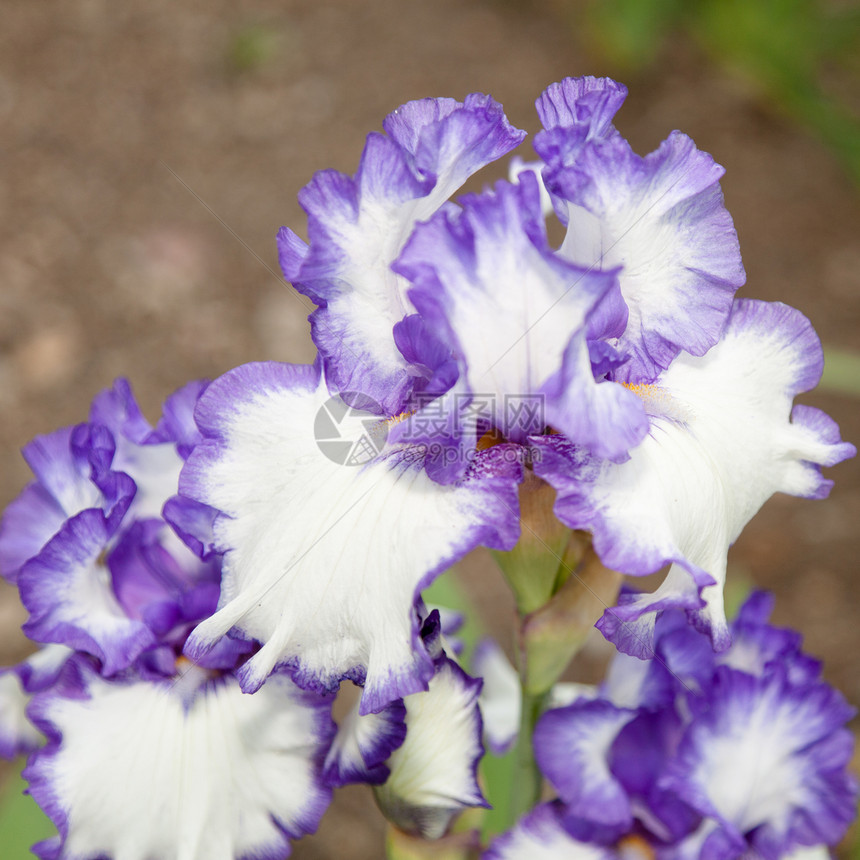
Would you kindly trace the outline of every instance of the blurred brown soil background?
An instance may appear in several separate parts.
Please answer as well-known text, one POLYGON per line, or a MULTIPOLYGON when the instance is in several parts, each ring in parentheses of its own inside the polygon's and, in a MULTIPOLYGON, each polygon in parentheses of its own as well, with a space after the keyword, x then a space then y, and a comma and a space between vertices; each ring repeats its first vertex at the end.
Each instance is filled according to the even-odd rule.
MULTIPOLYGON (((314 0, 115 3, 99 0, 2 0, 0 52, 0 499, 5 506, 30 478, 18 451, 34 435, 85 419, 90 399, 119 375, 128 377, 147 416, 154 422, 166 395, 192 378, 213 377, 245 361, 267 359, 306 363, 315 355, 305 318, 311 307, 282 281, 278 269, 274 234, 284 223, 303 233, 305 221, 295 196, 317 168, 355 172, 366 132, 380 128, 383 115, 409 99, 486 91, 503 103, 511 122, 533 133, 539 129, 532 102, 546 85, 569 75, 613 73, 576 29, 557 18, 552 2, 502 3, 489 0, 314 0)), ((860 194, 831 154, 812 136, 766 105, 748 82, 718 69, 690 45, 678 42, 662 65, 635 77, 616 124, 643 155, 678 127, 728 169, 722 187, 739 234, 749 282, 740 295, 788 302, 809 316, 827 346, 860 350, 860 194)), ((825 674, 855 704, 860 702, 857 560, 860 555, 860 461, 831 470, 837 484, 828 503, 774 497, 748 528, 730 556, 731 575, 777 591, 776 622, 803 630, 808 650, 825 660, 825 674)), ((381 858, 382 826, 366 791, 345 790, 315 837, 296 844, 295 858, 381 858)), ((466 578, 497 630, 506 631, 510 606, 500 579, 483 556, 466 563, 466 578)), ((0 646, 7 664, 28 650, 18 628, 26 615, 8 586, 0 599, 0 646)), ((803 399, 836 417, 847 440, 860 442, 860 401, 815 393, 803 399)))

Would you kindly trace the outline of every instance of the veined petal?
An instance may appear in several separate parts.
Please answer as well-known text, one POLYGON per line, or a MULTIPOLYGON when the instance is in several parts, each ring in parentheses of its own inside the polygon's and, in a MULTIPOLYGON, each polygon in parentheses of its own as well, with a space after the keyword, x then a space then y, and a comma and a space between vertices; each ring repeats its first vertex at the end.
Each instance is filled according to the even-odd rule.
POLYGON ((641 159, 619 135, 594 141, 578 150, 574 159, 556 157, 543 172, 547 186, 563 208, 568 229, 560 253, 580 266, 622 267, 619 277, 622 294, 629 308, 628 327, 618 341, 618 348, 633 356, 617 378, 632 382, 651 382, 681 350, 701 356, 718 341, 732 306, 733 294, 746 281, 732 219, 724 206, 719 180, 724 171, 710 156, 696 149, 692 140, 676 131, 653 153, 641 159))
POLYGON ((591 75, 577 78, 570 77, 549 86, 537 100, 535 105, 540 119, 545 129, 580 127, 586 129, 589 137, 604 137, 611 129, 612 120, 627 96, 627 87, 609 78, 596 78, 591 75))
POLYGON ((427 99, 405 104, 384 120, 389 137, 374 133, 368 137, 358 173, 354 179, 330 170, 318 173, 298 198, 309 215, 310 248, 304 249, 294 233, 284 228, 278 236, 285 276, 321 307, 311 315, 312 335, 322 355, 330 384, 339 392, 357 391, 375 400, 387 416, 401 411, 412 385, 407 361, 398 351, 392 336, 393 326, 414 310, 406 295, 404 281, 389 269, 417 221, 428 218, 473 172, 517 146, 525 134, 509 125, 499 105, 487 96, 472 94, 462 104, 449 99, 427 99))
POLYGON ((444 835, 454 817, 466 807, 488 806, 477 783, 477 766, 483 754, 481 713, 477 703, 482 681, 471 678, 451 660, 443 656, 438 663, 437 670, 426 691, 405 697, 407 731, 405 740, 386 762, 391 773, 387 781, 376 789, 377 800, 387 817, 404 830, 418 834, 427 839, 436 839, 444 835))
POLYGON ((669 563, 675 565, 661 588, 652 595, 631 596, 604 616, 600 625, 634 622, 636 630, 612 634, 619 647, 642 656, 650 654, 654 612, 672 605, 688 608, 699 628, 709 632, 719 648, 728 647, 729 637, 721 603, 727 550, 762 504, 776 491, 807 497, 821 497, 830 488, 820 470, 857 453, 852 445, 840 441, 834 423, 816 410, 792 408, 793 396, 814 386, 821 374, 821 346, 808 321, 798 312, 782 304, 740 300, 736 303, 721 342, 702 357, 680 355, 654 385, 637 387, 650 416, 651 430, 626 463, 595 462, 556 437, 536 441, 541 453, 534 470, 559 490, 555 513, 569 526, 593 531, 595 548, 607 567, 637 575, 652 573, 669 563))
POLYGON ((492 193, 463 197, 461 211, 442 211, 427 223, 418 225, 394 268, 415 283, 409 296, 429 325, 444 335, 461 361, 461 385, 466 395, 486 403, 485 419, 511 441, 522 442, 549 424, 602 456, 623 457, 648 429, 642 408, 619 385, 594 383, 585 335, 586 320, 598 302, 615 285, 615 273, 583 270, 560 259, 548 249, 534 174, 525 172, 517 187, 500 181, 492 193))
POLYGON ((344 677, 364 684, 361 713, 376 712, 395 699, 425 689, 433 671, 432 661, 421 642, 413 607, 418 592, 458 558, 478 544, 511 548, 519 532, 516 484, 522 475, 518 463, 504 469, 489 453, 477 457, 462 482, 442 487, 429 479, 423 469, 420 450, 397 447, 355 468, 329 458, 314 437, 315 419, 330 398, 319 368, 270 363, 241 366, 213 383, 200 401, 197 417, 207 440, 195 449, 182 476, 181 491, 224 512, 214 526, 219 549, 226 551, 220 610, 196 629, 189 640, 190 655, 202 652, 233 627, 264 646, 240 671, 244 689, 256 690, 276 665, 288 665, 300 686, 332 692, 344 677))
POLYGON ((237 860, 250 857, 280 859, 290 854, 289 841, 314 830, 330 799, 330 790, 323 786, 318 769, 333 728, 326 703, 298 690, 286 677, 275 678, 254 696, 245 696, 232 677, 207 682, 194 679, 197 689, 190 693, 187 677, 180 682, 106 681, 78 657, 64 674, 60 689, 35 697, 30 715, 49 738, 48 746, 33 757, 25 772, 32 794, 58 827, 59 839, 41 846, 40 856, 79 860, 105 856, 123 860, 237 860))

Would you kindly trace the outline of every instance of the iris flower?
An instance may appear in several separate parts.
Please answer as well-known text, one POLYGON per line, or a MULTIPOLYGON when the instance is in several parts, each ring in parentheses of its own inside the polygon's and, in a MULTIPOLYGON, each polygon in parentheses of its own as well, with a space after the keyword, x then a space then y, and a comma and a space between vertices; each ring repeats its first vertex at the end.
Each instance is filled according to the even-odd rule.
POLYGON ((193 632, 187 652, 195 660, 229 632, 263 644, 240 673, 243 690, 254 691, 279 667, 307 689, 331 692, 345 677, 363 685, 361 713, 379 712, 394 700, 427 688, 434 669, 411 609, 424 586, 478 544, 510 550, 518 536, 517 484, 529 473, 557 489, 556 515, 566 526, 588 532, 604 565, 638 576, 673 565, 657 595, 632 598, 602 619, 603 630, 625 650, 647 656, 657 612, 682 606, 720 649, 729 645, 721 598, 727 548, 773 491, 820 498, 830 487, 819 471, 855 453, 826 414, 793 403, 794 396, 813 387, 821 374, 821 346, 805 317, 786 306, 734 298, 744 279, 736 235, 719 186, 722 168, 677 131, 647 157, 636 156, 611 122, 627 91, 608 79, 583 78, 552 85, 537 102, 545 130, 535 139, 540 161, 486 191, 445 202, 467 176, 521 141, 488 97, 410 102, 385 119, 386 135, 370 135, 356 177, 323 170, 299 196, 309 218, 307 245, 288 229, 279 234, 281 260, 287 277, 319 306, 310 319, 320 358, 313 367, 260 363, 231 371, 206 389, 195 414, 204 439, 187 462, 180 482, 183 494, 220 512, 213 531, 226 571, 218 611, 193 632), (549 247, 542 203, 548 196, 567 230, 559 249, 549 247), (339 459, 332 445, 355 438, 364 446, 339 459))

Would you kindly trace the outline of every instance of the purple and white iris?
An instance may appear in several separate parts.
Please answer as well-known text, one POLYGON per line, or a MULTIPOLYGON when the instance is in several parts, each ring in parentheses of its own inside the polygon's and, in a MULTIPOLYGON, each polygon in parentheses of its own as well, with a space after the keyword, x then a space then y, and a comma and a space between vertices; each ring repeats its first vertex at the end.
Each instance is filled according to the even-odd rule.
POLYGON ((661 591, 610 611, 602 628, 622 649, 647 656, 656 612, 681 605, 721 649, 728 644, 721 598, 727 548, 773 491, 819 497, 830 487, 819 471, 855 453, 824 414, 791 402, 819 380, 823 359, 816 335, 801 314, 782 305, 733 299, 744 278, 736 235, 718 184, 722 169, 678 132, 645 158, 635 155, 610 122, 627 91, 610 80, 585 78, 552 85, 537 102, 545 128, 534 144, 543 161, 482 193, 444 202, 468 175, 520 143, 495 102, 483 96, 408 103, 385 120, 386 135, 370 135, 356 177, 323 170, 300 195, 309 219, 309 245, 285 229, 278 240, 287 278, 320 305, 310 319, 321 359, 312 368, 262 363, 238 368, 215 382, 202 396, 196 418, 205 438, 188 460, 181 483, 182 494, 219 511, 214 544, 224 555, 225 578, 219 611, 194 631, 188 653, 195 659, 231 630, 264 645, 241 672, 242 688, 252 692, 279 666, 306 689, 331 690, 345 677, 364 685, 362 713, 379 712, 387 703, 426 688, 434 672, 411 609, 422 587, 479 543, 509 550, 518 534, 517 484, 528 469, 559 491, 555 514, 567 526, 589 532, 605 565, 637 576, 673 566, 661 591), (367 455, 356 468, 344 468, 319 441, 319 415, 332 404, 366 432, 367 455), (568 230, 559 250, 548 246, 541 200, 547 193, 568 230))
POLYGON ((736 643, 720 655, 714 652, 706 636, 691 628, 681 610, 671 609, 659 616, 654 637, 655 657, 645 661, 619 653, 597 697, 581 698, 567 706, 545 712, 533 735, 538 764, 559 795, 554 804, 539 808, 508 835, 498 840, 486 857, 509 860, 528 856, 525 846, 533 845, 534 856, 554 845, 562 857, 617 857, 635 833, 660 860, 733 859, 752 856, 774 860, 838 842, 856 813, 857 784, 846 768, 853 751, 853 737, 844 724, 855 714, 840 694, 820 679, 820 665, 801 651, 798 634, 768 624, 773 599, 761 592, 750 595, 732 626, 736 643))
POLYGON ((807 319, 784 305, 734 297, 744 280, 737 238, 719 187, 722 168, 678 131, 646 157, 637 156, 611 123, 627 91, 609 79, 581 78, 554 83, 538 100, 537 162, 515 162, 511 180, 451 201, 470 175, 516 148, 524 136, 487 95, 415 101, 398 108, 368 140, 356 176, 322 170, 299 195, 308 216, 308 243, 284 227, 277 239, 286 278, 318 305, 309 320, 320 357, 309 367, 262 362, 238 367, 212 383, 193 382, 169 398, 157 426, 148 425, 124 380, 95 399, 87 422, 35 439, 23 452, 36 477, 0 519, 0 574, 17 585, 30 616, 23 629, 43 650, 0 674, 0 754, 28 752, 30 789, 60 831, 36 853, 56 860, 286 857, 292 840, 316 828, 334 787, 355 781, 372 783, 380 807, 397 827, 428 838, 443 836, 460 810, 486 804, 476 776, 484 729, 493 748, 509 743, 518 719, 492 696, 517 694, 519 683, 483 648, 475 660, 488 682, 467 675, 443 643, 439 613, 424 608, 421 590, 477 545, 511 551, 520 536, 519 492, 555 492, 556 531, 578 530, 606 567, 638 576, 670 568, 654 595, 625 593, 598 625, 621 652, 601 690, 543 715, 534 738, 537 760, 559 798, 534 809, 489 849, 486 858, 733 858, 803 856, 841 838, 857 793, 846 771, 849 709, 790 633, 769 626, 765 597, 753 596, 730 629, 721 606, 728 547, 774 491, 821 499, 831 487, 820 471, 856 453, 825 413, 793 402, 822 375, 822 349, 807 319), (361 687, 359 706, 336 728, 331 703, 344 680, 361 687), (550 247, 545 220, 554 212, 566 230, 559 248, 550 247))

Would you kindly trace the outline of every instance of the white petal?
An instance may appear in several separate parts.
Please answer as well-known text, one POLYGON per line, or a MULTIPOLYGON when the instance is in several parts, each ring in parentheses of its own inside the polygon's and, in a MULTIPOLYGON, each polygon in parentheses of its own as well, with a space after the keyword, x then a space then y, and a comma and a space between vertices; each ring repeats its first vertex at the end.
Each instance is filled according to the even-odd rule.
POLYGON ((413 449, 393 453, 359 467, 343 466, 324 455, 313 435, 315 418, 330 396, 314 369, 271 364, 240 367, 212 385, 204 396, 197 416, 213 439, 196 448, 183 475, 183 490, 226 513, 216 524, 217 541, 226 554, 220 610, 192 633, 191 654, 210 645, 234 626, 265 645, 242 670, 245 690, 258 688, 276 664, 289 665, 301 687, 332 690, 344 676, 365 683, 361 713, 377 711, 396 698, 424 689, 434 670, 419 638, 413 606, 417 593, 450 564, 480 542, 509 546, 516 540, 518 510, 514 481, 474 472, 458 485, 441 486, 428 479, 413 449))
POLYGON ((729 637, 721 605, 727 550, 762 504, 776 491, 801 496, 822 496, 830 486, 820 475, 820 466, 833 464, 855 453, 854 447, 839 441, 836 426, 820 412, 791 407, 794 396, 816 384, 821 368, 820 344, 806 318, 784 305, 739 300, 735 306, 723 339, 702 358, 681 354, 654 385, 636 387, 652 420, 649 434, 624 464, 596 463, 590 473, 580 471, 571 482, 550 459, 535 468, 561 491, 556 509, 560 519, 573 527, 593 530, 596 550, 607 567, 633 574, 649 574, 672 562, 677 565, 659 592, 633 600, 611 611, 621 621, 636 619, 648 608, 655 610, 667 605, 698 606, 697 587, 706 586, 701 595, 707 603, 697 620, 726 646, 729 637))
POLYGON ((401 826, 418 828, 425 838, 434 839, 443 836, 453 816, 467 806, 487 806, 476 781, 477 762, 483 753, 481 741, 481 716, 477 704, 480 682, 470 678, 451 661, 445 658, 426 691, 405 698, 407 730, 406 739, 387 761, 391 774, 385 784, 376 790, 380 805, 396 821, 402 815, 401 826))
POLYGON ((243 694, 232 678, 199 689, 189 702, 178 689, 167 684, 107 682, 84 666, 82 687, 72 699, 48 694, 35 702, 38 716, 62 736, 59 746, 39 755, 26 773, 38 802, 51 813, 65 837, 63 857, 72 860, 108 855, 115 860, 224 860, 251 856, 284 857, 289 853, 286 835, 297 836, 315 827, 330 796, 318 783, 319 748, 329 739, 328 715, 305 703, 306 695, 281 676, 253 697, 243 694))

